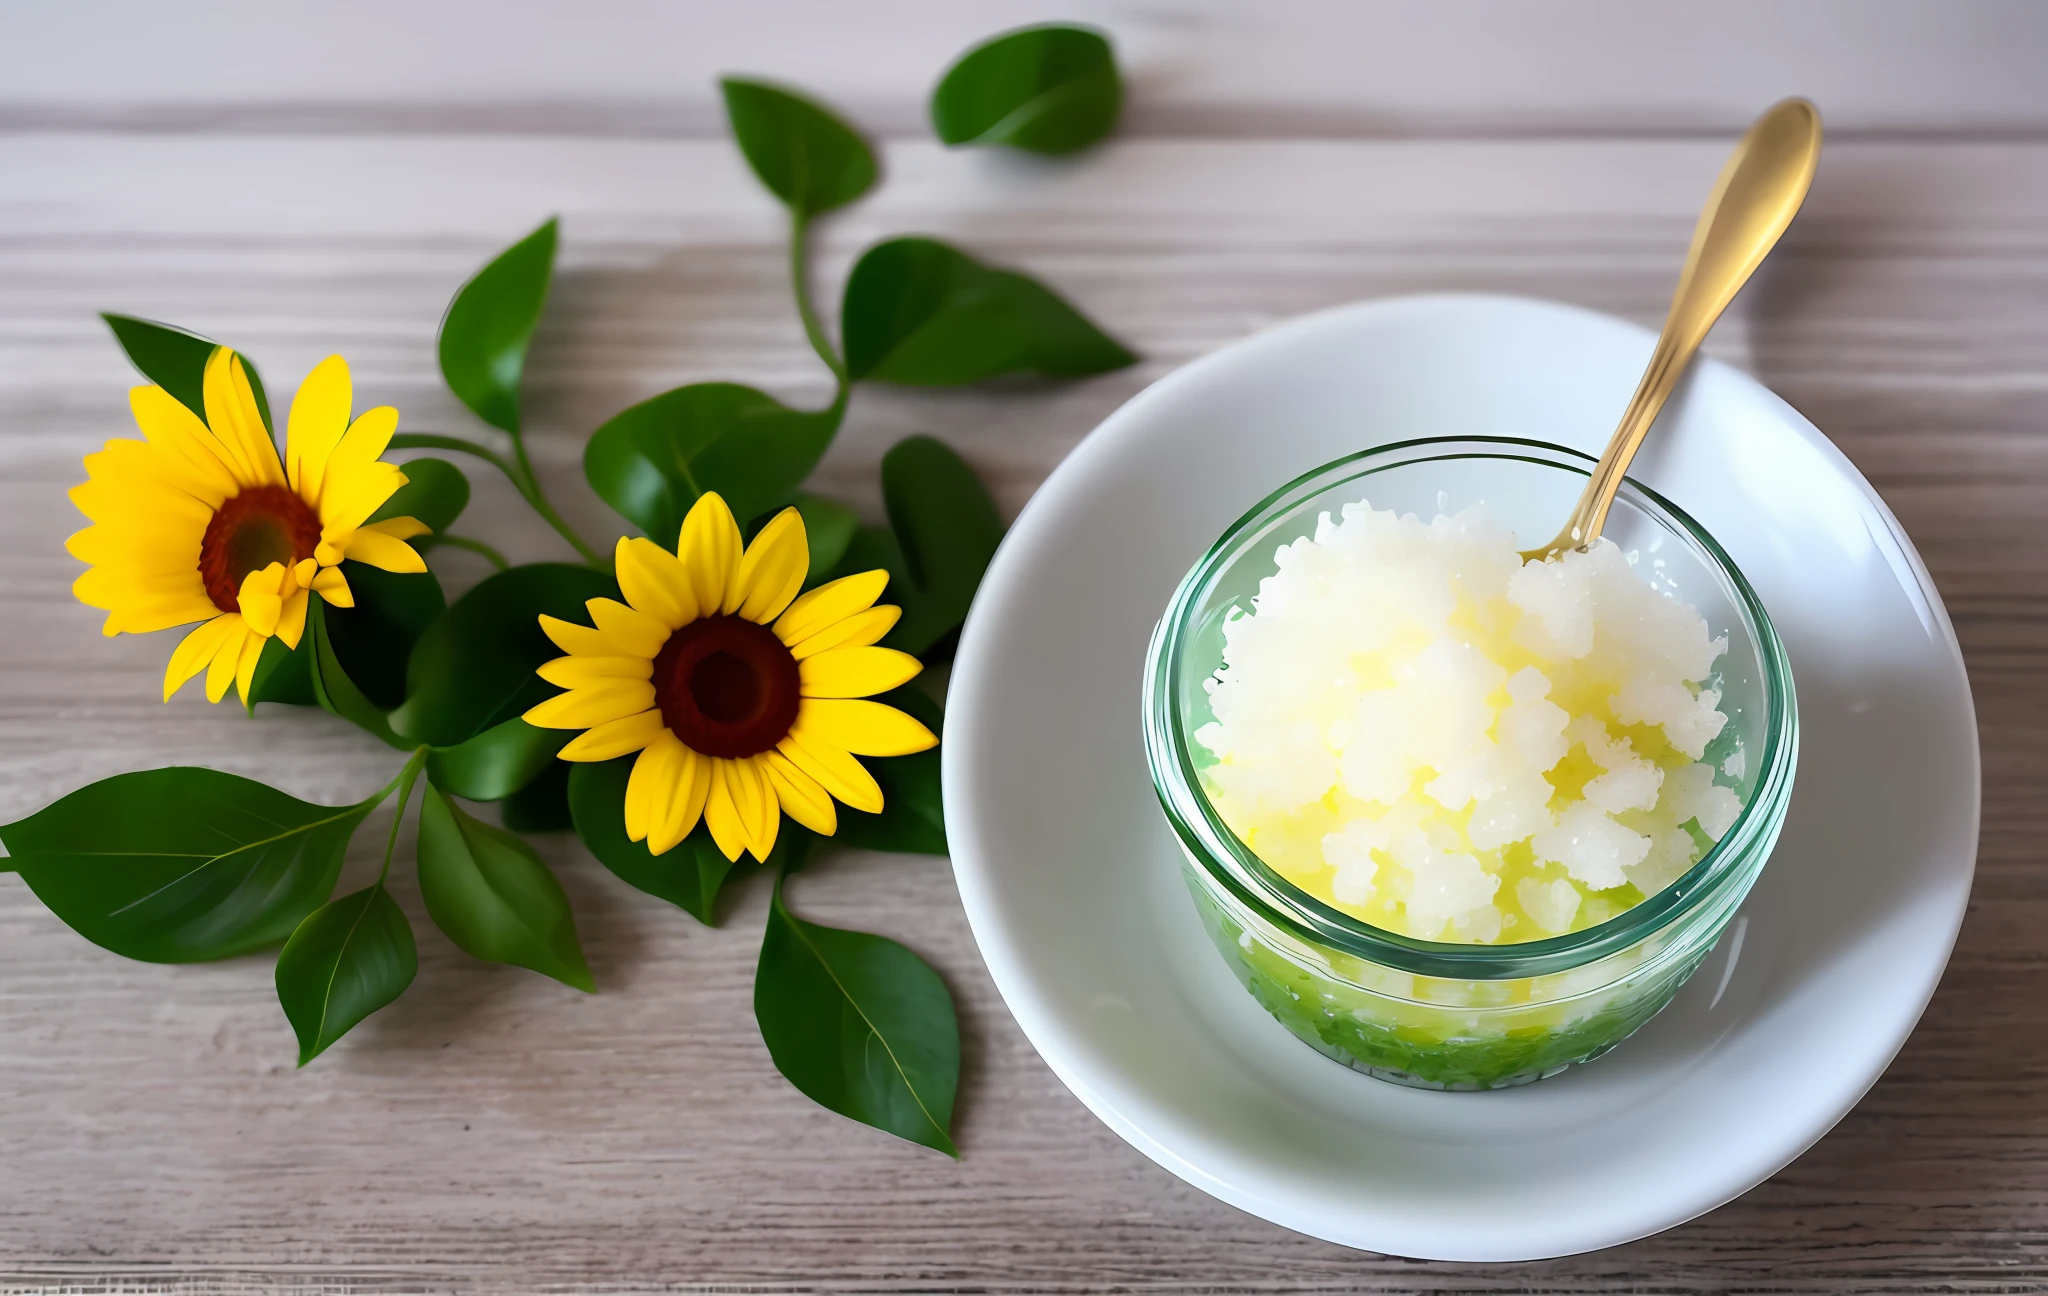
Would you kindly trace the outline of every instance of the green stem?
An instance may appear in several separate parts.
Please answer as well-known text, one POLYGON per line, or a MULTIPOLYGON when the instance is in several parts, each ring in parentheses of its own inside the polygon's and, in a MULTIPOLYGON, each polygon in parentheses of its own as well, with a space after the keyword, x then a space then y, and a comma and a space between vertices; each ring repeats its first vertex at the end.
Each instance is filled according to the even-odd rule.
POLYGON ((399 799, 394 815, 381 871, 376 886, 383 886, 389 873, 400 828, 413 785, 428 753, 427 746, 420 746, 413 754, 401 771, 397 781, 399 790, 399 799))
MULTIPOLYGON (((512 441, 516 462, 525 479, 522 492, 530 506, 580 554, 588 565, 601 570, 610 570, 610 564, 576 532, 566 522, 556 511, 543 492, 526 451, 523 436, 513 434, 512 441)), ((520 483, 515 477, 514 483, 517 487, 520 483)))
POLYGON ((438 533, 414 542, 416 548, 424 545, 453 547, 481 555, 489 561, 500 571, 508 569, 511 564, 498 549, 482 541, 466 537, 443 533, 438 533))
POLYGON ((515 468, 494 451, 482 445, 464 438, 435 434, 399 433, 390 438, 389 449, 437 449, 469 454, 484 460, 506 475, 516 487, 520 485, 515 468))
POLYGON ((811 300, 808 282, 808 219, 799 212, 793 215, 790 243, 790 275, 797 308, 807 340, 815 352, 831 371, 837 384, 837 392, 833 405, 834 411, 843 411, 850 386, 845 365, 828 338, 811 300))
POLYGON ((487 447, 463 438, 436 434, 397 434, 390 441, 392 449, 436 449, 468 454, 484 460, 502 472, 531 508, 575 549, 588 565, 607 571, 610 565, 561 518, 546 497, 527 455, 522 436, 511 436, 515 457, 511 462, 487 447))
POLYGON ((363 803, 357 803, 373 809, 385 800, 407 780, 408 772, 414 770, 417 765, 423 764, 428 749, 423 746, 415 751, 408 761, 407 765, 386 785, 363 803))

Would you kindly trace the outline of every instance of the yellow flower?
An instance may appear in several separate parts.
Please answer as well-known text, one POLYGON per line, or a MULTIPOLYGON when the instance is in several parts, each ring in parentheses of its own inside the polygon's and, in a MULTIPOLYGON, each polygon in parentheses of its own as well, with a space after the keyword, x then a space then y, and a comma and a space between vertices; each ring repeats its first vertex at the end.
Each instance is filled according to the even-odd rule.
POLYGON ((798 597, 809 563, 805 528, 793 507, 773 518, 743 551, 740 531, 722 497, 708 492, 696 502, 681 527, 676 554, 638 537, 618 541, 616 571, 626 602, 593 598, 587 605, 594 628, 542 615, 541 628, 567 654, 540 667, 541 677, 567 690, 524 713, 529 724, 584 731, 559 753, 567 761, 603 761, 638 752, 627 786, 623 814, 628 835, 659 856, 683 841, 702 817, 719 849, 733 861, 745 850, 764 861, 775 844, 782 814, 825 836, 837 830, 834 799, 871 814, 884 808, 881 790, 856 756, 898 756, 930 748, 938 741, 921 723, 893 707, 863 699, 906 683, 922 669, 916 657, 875 645, 899 619, 900 608, 874 605, 888 579, 880 570, 835 580, 798 597))
POLYGON ((203 421, 158 386, 132 388, 131 408, 146 440, 116 439, 83 461, 88 477, 69 497, 93 524, 68 538, 67 552, 92 566, 73 585, 82 603, 108 611, 104 634, 141 633, 202 621, 174 650, 165 676, 164 699, 203 670, 208 701, 220 701, 232 680, 245 700, 263 645, 273 634, 291 649, 301 641, 311 590, 338 607, 354 606, 339 563, 347 557, 393 572, 425 571, 420 555, 405 541, 429 530, 410 516, 365 524, 407 479, 398 466, 379 461, 397 425, 397 411, 381 406, 350 422, 351 380, 343 357, 331 356, 310 373, 292 401, 283 463, 262 420, 239 356, 216 347, 203 374, 203 421))

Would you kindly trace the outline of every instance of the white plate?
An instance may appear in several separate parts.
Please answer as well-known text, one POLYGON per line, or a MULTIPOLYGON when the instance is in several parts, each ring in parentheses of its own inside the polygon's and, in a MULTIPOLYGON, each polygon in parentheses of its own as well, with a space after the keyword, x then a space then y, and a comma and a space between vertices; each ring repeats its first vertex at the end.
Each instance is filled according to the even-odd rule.
POLYGON ((1179 579, 1229 523, 1290 477, 1358 448, 1429 435, 1522 435, 1598 452, 1648 358, 1652 335, 1627 322, 1556 304, 1496 297, 1436 296, 1373 301, 1300 319, 1222 350, 1165 378, 1108 419, 1048 478, 1009 534, 980 588, 951 679, 943 770, 949 837, 964 907, 994 980, 1033 1045, 1080 1100, 1145 1155, 1213 1196, 1289 1228, 1351 1246, 1418 1257, 1489 1262, 1557 1256, 1618 1244, 1673 1226, 1741 1194, 1787 1164, 1846 1114, 1902 1045, 1935 987, 1966 907, 1979 825, 1979 755, 1968 681, 1947 616, 1912 546, 1866 481, 1808 421, 1745 374, 1706 361, 1667 412, 1632 474, 1675 500, 1720 539, 1760 593, 1789 648, 1801 711, 1802 757, 1791 814, 1775 856, 1721 944, 1671 1007, 1605 1060, 1523 1089, 1477 1095, 1410 1091, 1351 1072, 1296 1042, 1237 986, 1203 935, 1142 759, 1138 705, 1146 639, 1179 579))

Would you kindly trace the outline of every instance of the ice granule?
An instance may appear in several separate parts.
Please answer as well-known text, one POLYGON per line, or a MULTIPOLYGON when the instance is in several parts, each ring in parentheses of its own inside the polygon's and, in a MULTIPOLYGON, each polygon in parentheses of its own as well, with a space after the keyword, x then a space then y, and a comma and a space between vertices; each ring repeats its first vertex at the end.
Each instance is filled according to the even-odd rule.
POLYGON ((1428 939, 1440 936, 1446 926, 1455 923, 1469 926, 1479 919, 1473 911, 1490 908, 1500 879, 1486 871, 1474 855, 1456 852, 1433 852, 1411 869, 1413 881, 1406 903, 1412 934, 1428 939))
POLYGON ((1535 877, 1524 877, 1517 882, 1516 893, 1523 912, 1532 922, 1546 933, 1555 934, 1569 930, 1582 902, 1582 893, 1569 879, 1559 878, 1546 881, 1535 877))
POLYGON ((1726 723, 1717 690, 1703 685, 1725 647, 1694 609, 1646 583, 1611 542, 1543 564, 1521 564, 1512 537, 1477 508, 1426 522, 1354 503, 1317 519, 1313 534, 1281 547, 1247 614, 1225 617, 1223 665, 1207 683, 1213 718, 1194 737, 1217 761, 1204 775, 1223 818, 1284 877, 1378 925, 1424 938, 1495 941, 1518 913, 1527 917, 1516 938, 1529 939, 1587 921, 1586 895, 1633 885, 1645 896, 1688 868, 1698 853, 1687 823, 1716 840, 1740 813, 1740 799, 1699 759, 1726 723))
POLYGON ((1556 825, 1534 836, 1530 842, 1539 863, 1560 863, 1572 877, 1594 892, 1620 886, 1627 881, 1625 870, 1641 861, 1651 845, 1648 838, 1627 828, 1590 801, 1580 801, 1566 808, 1559 816, 1556 825))
POLYGON ((1718 842, 1739 815, 1741 803, 1733 789, 1713 782, 1713 767, 1705 764, 1694 764, 1675 770, 1670 778, 1673 785, 1667 804, 1675 823, 1680 825, 1696 819, 1701 832, 1711 840, 1718 842))

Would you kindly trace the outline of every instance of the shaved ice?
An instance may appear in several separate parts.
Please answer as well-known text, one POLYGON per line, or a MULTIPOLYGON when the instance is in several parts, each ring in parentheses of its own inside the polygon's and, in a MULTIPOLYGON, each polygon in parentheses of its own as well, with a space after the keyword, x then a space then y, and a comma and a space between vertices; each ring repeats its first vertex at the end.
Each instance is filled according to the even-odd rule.
POLYGON ((1543 563, 1522 563, 1513 536, 1478 507, 1427 522, 1358 504, 1322 516, 1314 533, 1281 548, 1251 607, 1224 622, 1222 665, 1206 683, 1213 717, 1194 737, 1215 761, 1202 772, 1207 791, 1226 824, 1276 872, 1320 901, 1383 929, 1423 939, 1487 943, 1540 939, 1604 922, 1676 881, 1731 827, 1742 807, 1736 791, 1715 778, 1740 776, 1742 752, 1706 754, 1727 723, 1713 669, 1726 647, 1693 607, 1649 585, 1609 540, 1543 563))

